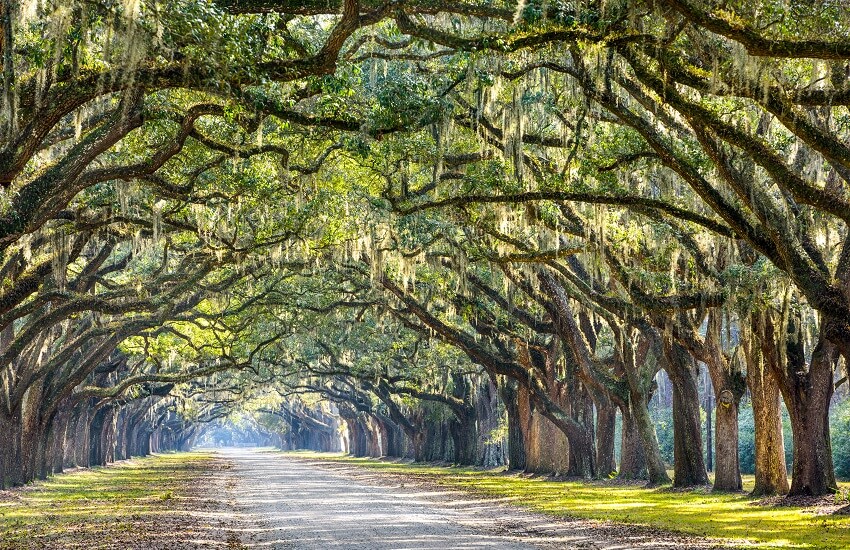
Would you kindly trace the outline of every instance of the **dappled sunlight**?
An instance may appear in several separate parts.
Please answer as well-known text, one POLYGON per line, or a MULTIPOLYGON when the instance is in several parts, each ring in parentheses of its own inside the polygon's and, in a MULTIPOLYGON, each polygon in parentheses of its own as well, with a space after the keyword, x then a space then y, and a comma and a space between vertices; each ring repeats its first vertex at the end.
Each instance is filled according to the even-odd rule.
MULTIPOLYGON (((576 547, 589 546, 609 549, 630 548, 686 548, 707 547, 697 541, 629 530, 603 523, 561 519, 529 513, 504 503, 512 499, 500 495, 486 496, 447 486, 434 486, 414 480, 374 477, 369 468, 356 468, 342 472, 326 467, 344 464, 349 460, 337 455, 334 463, 316 463, 316 454, 300 453, 284 454, 242 449, 222 449, 222 456, 234 464, 228 475, 222 500, 227 502, 224 534, 244 548, 294 547, 307 549, 367 547, 376 549, 499 548, 511 549, 576 547)), ((465 471, 461 478, 476 480, 478 475, 468 476, 465 471)), ((350 460, 359 465, 369 465, 373 462, 350 460)), ((435 472, 446 471, 438 467, 424 467, 435 472)), ((386 465, 375 463, 380 471, 386 465)))
POLYGON ((775 548, 843 547, 850 536, 850 517, 818 515, 803 508, 754 506, 754 500, 742 494, 672 491, 665 487, 649 489, 634 485, 613 486, 604 482, 561 481, 491 470, 456 468, 318 454, 230 449, 216 455, 196 453, 157 456, 94 471, 79 471, 0 495, 0 548, 33 548, 61 541, 61 549, 92 548, 92 541, 109 540, 113 548, 122 541, 163 549, 179 544, 209 548, 351 548, 355 541, 375 549, 500 548, 508 549, 576 547, 592 545, 610 550, 633 548, 700 548, 714 545, 775 548), (676 531, 710 539, 677 538, 662 531, 676 531), (651 526, 651 531, 624 527, 618 522, 651 526))
POLYGON ((0 498, 0 548, 42 548, 82 549, 134 545, 146 540, 153 547, 168 547, 199 535, 198 526, 207 525, 212 529, 207 538, 222 540, 219 527, 226 518, 209 509, 209 503, 187 493, 193 484, 203 479, 205 469, 215 463, 207 452, 176 455, 162 455, 124 462, 105 468, 75 471, 13 491, 7 491, 0 498))
POLYGON ((815 545, 830 548, 844 548, 850 538, 850 516, 817 515, 806 508, 757 506, 755 499, 741 493, 713 493, 702 490, 686 491, 671 491, 665 487, 648 489, 633 485, 613 486, 604 482, 550 481, 544 478, 467 468, 445 467, 314 454, 310 457, 338 464, 353 464, 389 474, 423 476, 446 487, 454 487, 497 498, 510 498, 513 503, 530 509, 560 516, 577 517, 644 525, 701 536, 715 537, 731 544, 753 547, 809 548, 815 545))

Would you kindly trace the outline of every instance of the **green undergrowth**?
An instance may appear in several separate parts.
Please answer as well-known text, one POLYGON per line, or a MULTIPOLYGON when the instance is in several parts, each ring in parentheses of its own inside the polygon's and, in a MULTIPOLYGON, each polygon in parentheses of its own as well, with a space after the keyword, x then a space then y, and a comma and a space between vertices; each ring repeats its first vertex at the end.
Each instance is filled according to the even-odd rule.
MULTIPOLYGON (((441 485, 468 490, 490 496, 508 498, 518 505, 549 514, 603 520, 642 525, 704 537, 716 538, 733 547, 790 548, 810 548, 837 549, 850 547, 850 516, 825 514, 823 509, 763 505, 745 494, 715 493, 708 490, 679 491, 666 487, 649 489, 633 484, 621 484, 611 481, 599 482, 565 481, 505 472, 501 470, 486 470, 372 459, 355 458, 338 454, 302 452, 288 454, 314 459, 350 464, 388 473, 422 476, 441 485)), ((847 499, 850 483, 841 486, 842 498, 847 499)), ((752 487, 752 475, 745 478, 745 489, 752 487)))
POLYGON ((0 549, 54 547, 57 543, 63 548, 113 548, 117 541, 133 537, 133 530, 149 529, 172 511, 172 504, 211 463, 212 454, 194 452, 155 455, 126 461, 106 467, 72 471, 22 488, 0 492, 0 549))

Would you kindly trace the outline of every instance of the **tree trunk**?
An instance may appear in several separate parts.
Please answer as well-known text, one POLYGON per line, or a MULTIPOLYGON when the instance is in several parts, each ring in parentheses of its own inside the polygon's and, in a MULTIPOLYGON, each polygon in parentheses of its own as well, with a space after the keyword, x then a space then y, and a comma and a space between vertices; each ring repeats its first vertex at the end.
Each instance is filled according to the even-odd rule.
MULTIPOLYGON (((833 364, 837 356, 835 346, 828 342, 825 335, 837 330, 832 325, 838 321, 826 318, 821 322, 819 340, 812 351, 810 362, 806 365, 804 341, 802 334, 802 319, 792 313, 784 330, 787 335, 785 345, 787 362, 783 364, 772 361, 767 362, 779 384, 791 421, 794 453, 792 471, 792 480, 789 496, 811 495, 816 496, 834 493, 838 489, 834 473, 829 430, 829 407, 833 391, 833 364)), ((776 330, 769 315, 764 317, 764 341, 776 342, 776 330)))
POLYGON ((71 401, 66 399, 62 406, 59 407, 53 422, 51 430, 51 440, 50 445, 51 463, 49 468, 51 474, 61 473, 64 469, 64 463, 66 436, 69 421, 71 414, 71 401))
POLYGON ((508 453, 508 468, 512 470, 525 470, 527 466, 527 457, 525 452, 526 446, 518 400, 517 382, 510 379, 505 379, 498 386, 499 395, 505 407, 508 426, 508 435, 507 439, 508 453))
POLYGON ((450 429, 454 450, 454 463, 462 465, 475 465, 480 462, 478 450, 478 432, 476 428, 476 419, 473 408, 469 408, 463 416, 459 417, 457 412, 450 422, 450 429))
MULTIPOLYGON (((526 464, 525 471, 533 473, 548 474, 558 473, 563 474, 570 472, 570 452, 572 444, 568 440, 563 431, 536 409, 533 404, 528 390, 520 388, 518 392, 520 417, 523 427, 523 439, 526 446, 525 450, 526 464)), ((588 466, 583 462, 576 464, 576 461, 583 461, 588 453, 593 451, 592 447, 588 448, 590 442, 586 442, 579 456, 572 464, 582 468, 588 466)), ((574 444, 578 446, 583 444, 576 439, 574 444)))
POLYGON ((20 414, 8 414, 4 411, 0 411, 0 445, 0 488, 5 488, 22 484, 20 476, 19 454, 20 428, 20 414))
POLYGON ((714 467, 713 453, 714 449, 713 435, 712 418, 714 414, 714 401, 713 384, 709 387, 710 384, 707 376, 704 376, 704 399, 705 421, 706 443, 706 468, 709 472, 713 471, 714 467))
POLYGON ((476 460, 476 466, 491 467, 505 465, 507 461, 507 437, 494 437, 504 421, 500 405, 497 387, 493 379, 489 377, 474 385, 474 390, 471 396, 477 426, 476 431, 478 438, 476 444, 478 449, 476 460))
POLYGON ((616 332, 622 347, 622 368, 629 386, 628 413, 623 415, 625 433, 627 420, 633 421, 635 430, 639 436, 646 468, 646 475, 649 487, 671 482, 661 455, 656 432, 648 407, 652 392, 652 381, 657 371, 657 364, 649 369, 647 360, 650 349, 659 347, 656 343, 660 340, 653 330, 645 329, 639 346, 635 347, 631 342, 631 334, 616 332))
MULTIPOLYGON (((598 476, 596 460, 597 451, 594 427, 594 406, 589 392, 582 382, 569 384, 570 408, 570 414, 577 424, 584 427, 580 437, 568 438, 569 458, 570 456, 568 474, 575 477, 592 478, 598 476)), ((572 376, 569 380, 576 380, 572 376)))
POLYGON ((40 410, 43 384, 35 384, 28 389, 24 395, 21 406, 20 458, 21 472, 21 483, 27 483, 35 479, 39 462, 38 458, 39 448, 42 442, 41 435, 40 410))
POLYGON ((754 419, 755 455, 755 485, 752 494, 756 496, 782 494, 788 493, 789 489, 785 456, 784 439, 780 411, 780 389, 766 376, 757 382, 755 375, 749 374, 754 419))
POLYGON ((112 407, 108 406, 104 406, 94 413, 89 430, 90 439, 89 448, 89 464, 93 466, 104 466, 107 462, 107 451, 106 447, 108 443, 107 432, 108 428, 107 424, 111 418, 112 407))
POLYGON ((706 333, 701 358, 705 363, 710 379, 705 381, 706 395, 707 454, 711 460, 712 440, 714 440, 715 478, 713 489, 717 491, 740 491, 742 487, 739 453, 739 433, 738 418, 740 402, 746 390, 746 384, 742 373, 731 364, 723 351, 722 340, 723 318, 715 309, 708 314, 706 333), (715 415, 715 432, 712 439, 711 424, 712 407, 715 415))
POLYGON ((700 429, 698 397, 695 384, 680 389, 674 382, 673 389, 673 406, 672 410, 674 431, 674 487, 684 487, 704 485, 709 483, 703 460, 701 431, 700 429))
POLYGON ((662 458, 654 424, 650 415, 647 404, 643 395, 632 392, 630 398, 630 403, 635 424, 640 436, 647 468, 648 485, 653 486, 671 482, 662 458))
POLYGON ((596 435, 597 468, 598 477, 603 478, 609 477, 616 471, 615 452, 615 429, 617 408, 609 401, 597 409, 596 435))
POLYGON ((624 413, 621 409, 622 426, 621 435, 621 444, 620 463, 618 475, 619 478, 628 480, 639 479, 646 479, 647 475, 646 460, 642 440, 637 425, 630 411, 624 413))
POLYGON ((789 496, 808 495, 824 495, 836 492, 838 488, 835 478, 829 431, 829 406, 833 391, 832 370, 829 356, 822 341, 816 347, 812 357, 812 364, 808 373, 801 373, 794 377, 795 385, 783 392, 791 420, 794 451, 792 473, 792 480, 789 496))
POLYGON ((82 405, 83 409, 77 421, 77 429, 74 436, 76 442, 75 465, 85 467, 89 467, 89 446, 90 440, 89 431, 91 416, 91 405, 87 403, 82 405))
POLYGON ((54 433, 57 429, 57 413, 54 408, 53 413, 41 423, 39 431, 39 437, 36 454, 36 467, 35 474, 38 479, 42 480, 46 479, 53 474, 54 456, 54 433))
POLYGON ((578 439, 574 438, 569 444, 570 454, 569 475, 589 479, 595 477, 596 473, 595 454, 594 442, 591 436, 586 438, 578 439))
POLYGON ((128 458, 127 441, 127 437, 128 421, 129 415, 127 411, 122 409, 118 414, 118 420, 116 426, 116 439, 115 460, 122 460, 128 458))
POLYGON ((675 343, 665 341, 664 350, 666 358, 666 371, 673 385, 674 463, 674 487, 684 487, 709 484, 703 457, 699 397, 694 364, 687 352, 675 343))
POLYGON ((740 472, 740 465, 738 448, 739 432, 738 417, 740 401, 734 398, 729 390, 724 390, 719 397, 715 408, 716 416, 716 459, 715 480, 713 489, 717 491, 740 491, 742 487, 742 480, 740 472))
MULTIPOLYGON (((780 411, 780 391, 772 373, 764 361, 779 361, 779 355, 773 341, 767 341, 761 334, 761 348, 754 342, 745 342, 747 369, 747 380, 750 393, 754 419, 755 455, 755 484, 752 496, 784 494, 789 491, 782 425, 780 411)), ((753 320, 753 337, 758 329, 757 322, 753 320)))

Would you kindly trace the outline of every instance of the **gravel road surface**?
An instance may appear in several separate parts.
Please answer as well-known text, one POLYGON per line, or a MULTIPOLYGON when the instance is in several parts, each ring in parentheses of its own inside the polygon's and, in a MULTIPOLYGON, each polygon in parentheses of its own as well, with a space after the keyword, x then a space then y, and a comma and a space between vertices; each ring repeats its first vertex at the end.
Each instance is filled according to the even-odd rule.
POLYGON ((633 548, 712 548, 711 542, 652 530, 585 520, 558 519, 525 511, 502 501, 489 499, 397 476, 384 476, 356 466, 305 459, 256 449, 225 449, 218 456, 231 466, 223 470, 225 491, 219 498, 228 518, 224 527, 228 548, 318 549, 466 549, 495 548, 509 550, 544 548, 628 549, 633 548))

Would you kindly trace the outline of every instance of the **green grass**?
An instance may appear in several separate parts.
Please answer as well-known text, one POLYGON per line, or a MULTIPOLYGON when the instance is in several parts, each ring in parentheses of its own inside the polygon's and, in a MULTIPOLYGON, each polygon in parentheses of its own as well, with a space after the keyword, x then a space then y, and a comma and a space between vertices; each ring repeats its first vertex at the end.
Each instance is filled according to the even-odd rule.
POLYGON ((202 453, 178 453, 157 455, 127 461, 108 467, 74 471, 13 491, 0 492, 0 549, 27 547, 40 547, 44 544, 59 543, 62 547, 103 548, 114 547, 118 540, 132 535, 133 530, 143 529, 172 512, 173 503, 210 464, 213 456, 202 453))
MULTIPOLYGON (((792 507, 759 506, 754 504, 755 500, 744 494, 713 493, 707 490, 687 491, 674 491, 667 487, 652 489, 631 485, 614 485, 602 482, 554 481, 544 478, 505 473, 501 471, 414 464, 356 458, 335 454, 297 452, 293 455, 357 465, 367 468, 392 473, 422 476, 446 486, 468 490, 491 496, 511 498, 515 504, 549 514, 595 519, 650 526, 672 531, 719 539, 732 546, 772 548, 850 548, 850 516, 819 515, 810 510, 792 507)), ((752 476, 745 478, 745 489, 752 489, 752 476)), ((850 484, 842 484, 844 495, 850 490, 850 484)))

